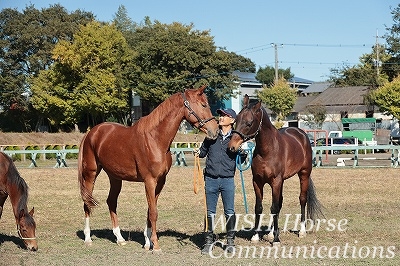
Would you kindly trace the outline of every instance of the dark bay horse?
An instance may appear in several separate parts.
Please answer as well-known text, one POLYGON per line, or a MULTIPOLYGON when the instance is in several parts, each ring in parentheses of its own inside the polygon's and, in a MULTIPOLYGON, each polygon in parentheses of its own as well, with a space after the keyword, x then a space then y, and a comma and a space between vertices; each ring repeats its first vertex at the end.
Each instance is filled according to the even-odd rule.
POLYGON ((110 188, 107 200, 114 234, 117 238, 117 243, 121 245, 126 243, 120 232, 116 211, 117 207, 117 199, 121 190, 122 181, 144 182, 145 189, 148 206, 147 223, 144 231, 145 241, 144 248, 150 249, 152 245, 153 251, 160 250, 156 230, 156 223, 158 214, 157 207, 157 200, 166 180, 166 176, 170 169, 172 162, 170 146, 177 132, 181 122, 185 119, 192 125, 207 134, 207 138, 216 139, 218 132, 218 125, 212 114, 204 91, 206 87, 204 86, 198 89, 188 89, 181 93, 176 93, 164 101, 147 116, 143 117, 130 128, 116 123, 102 123, 92 128, 84 137, 80 146, 78 168, 78 176, 80 185, 81 195, 84 202, 85 220, 85 226, 84 231, 86 244, 91 244, 89 217, 91 213, 91 208, 99 204, 92 195, 96 178, 102 169, 107 173, 110 183, 110 188))
POLYGON ((263 190, 265 184, 268 183, 272 190, 272 203, 270 211, 273 218, 273 226, 267 238, 274 244, 280 244, 279 233, 278 220, 283 201, 283 182, 297 173, 300 181, 300 194, 299 198, 301 207, 301 217, 299 237, 306 236, 305 209, 307 204, 307 217, 313 220, 319 215, 322 215, 321 205, 317 199, 313 183, 311 178, 312 164, 312 150, 308 137, 301 129, 293 127, 282 128, 278 130, 274 127, 260 101, 249 103, 249 97, 245 95, 242 109, 237 116, 236 121, 236 127, 231 140, 228 145, 229 149, 236 151, 244 141, 255 138, 256 146, 254 152, 252 164, 253 184, 256 198, 255 207, 255 211, 256 217, 255 221, 256 229, 251 241, 259 241, 259 231, 261 227, 260 220, 263 208, 262 203, 264 193, 263 190))
POLYGON ((35 235, 36 225, 33 218, 34 208, 29 212, 27 207, 28 195, 28 186, 17 170, 11 158, 3 152, 0 152, 0 217, 1 219, 4 204, 9 195, 17 225, 17 231, 19 236, 23 241, 28 250, 35 251, 39 248, 38 247, 35 235))

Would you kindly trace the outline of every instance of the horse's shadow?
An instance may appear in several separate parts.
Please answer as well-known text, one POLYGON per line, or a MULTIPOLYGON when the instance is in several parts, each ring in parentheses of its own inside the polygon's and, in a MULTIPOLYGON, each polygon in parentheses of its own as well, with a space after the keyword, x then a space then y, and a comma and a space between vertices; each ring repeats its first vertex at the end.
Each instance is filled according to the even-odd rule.
MULTIPOLYGON (((191 244, 201 248, 204 243, 204 237, 203 232, 196 233, 191 235, 173 230, 169 229, 162 231, 158 231, 157 234, 159 238, 166 237, 174 237, 182 246, 191 244)), ((124 238, 129 241, 136 242, 143 246, 144 244, 144 238, 143 231, 133 230, 135 231, 127 231, 121 230, 121 233, 124 238)), ((97 238, 101 239, 105 239, 109 241, 115 243, 116 239, 111 229, 99 229, 97 230, 91 230, 91 235, 97 238)), ((254 233, 253 228, 245 228, 237 231, 236 236, 238 238, 249 240, 251 239, 254 233)), ((260 237, 269 233, 268 227, 262 226, 260 232, 260 237)), ((82 230, 80 230, 75 233, 80 239, 84 240, 84 234, 82 230)), ((221 232, 217 237, 222 240, 226 234, 221 232)), ((299 233, 294 231, 290 233, 298 234, 299 233)))
MULTIPOLYGON (((193 244, 199 248, 204 244, 204 237, 202 232, 197 233, 193 235, 191 235, 173 230, 167 229, 169 230, 159 231, 157 233, 158 238, 167 237, 173 237, 182 245, 188 245, 193 244)), ((127 231, 121 230, 122 236, 128 241, 136 242, 143 246, 144 244, 144 236, 143 231, 133 230, 135 231, 127 231)), ((109 241, 114 243, 116 242, 116 238, 113 233, 111 229, 99 229, 97 230, 91 230, 91 236, 101 239, 105 239, 109 241)), ((75 233, 80 239, 84 240, 85 236, 82 230, 80 230, 75 233)))
POLYGON ((24 243, 19 237, 15 236, 5 235, 1 233, 0 234, 0 246, 5 242, 12 242, 17 246, 22 249, 26 249, 26 247, 24 243))

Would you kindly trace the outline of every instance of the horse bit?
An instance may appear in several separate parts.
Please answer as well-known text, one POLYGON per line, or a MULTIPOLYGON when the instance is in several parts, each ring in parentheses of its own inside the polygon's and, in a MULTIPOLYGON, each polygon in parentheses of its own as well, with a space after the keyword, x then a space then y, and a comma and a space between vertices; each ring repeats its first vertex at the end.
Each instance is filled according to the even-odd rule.
POLYGON ((190 106, 190 104, 188 100, 186 98, 184 93, 183 91, 182 96, 184 100, 184 105, 189 111, 189 117, 192 114, 197 120, 199 124, 197 128, 199 129, 203 127, 206 123, 216 118, 214 117, 213 117, 206 119, 201 119, 190 106))
MULTIPOLYGON (((247 135, 244 134, 236 130, 232 130, 232 133, 235 133, 239 135, 243 140, 243 142, 245 142, 256 137, 261 129, 261 127, 263 120, 263 110, 261 107, 261 119, 259 125, 257 129, 254 133, 247 135)), ((254 113, 252 112, 253 117, 254 117, 254 113)))

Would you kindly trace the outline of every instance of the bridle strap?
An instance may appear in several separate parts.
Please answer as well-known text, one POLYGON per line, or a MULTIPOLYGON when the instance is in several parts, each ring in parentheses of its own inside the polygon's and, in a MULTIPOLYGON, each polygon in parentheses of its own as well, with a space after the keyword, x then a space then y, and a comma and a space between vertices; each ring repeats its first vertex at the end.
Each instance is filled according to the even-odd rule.
POLYGON ((21 233, 19 224, 17 224, 17 229, 18 237, 19 235, 20 239, 25 240, 36 240, 36 237, 30 237, 32 238, 24 237, 23 237, 21 233))
MULTIPOLYGON (((244 134, 236 130, 232 130, 232 133, 235 133, 239 135, 243 140, 245 142, 256 137, 261 129, 262 121, 263 123, 263 110, 261 107, 261 117, 259 125, 257 129, 254 133, 247 135, 244 134)), ((252 111, 252 113, 254 117, 254 113, 252 111)))
POLYGON ((182 93, 182 96, 184 101, 184 105, 189 111, 189 116, 192 115, 197 119, 197 121, 199 124, 197 128, 199 129, 201 128, 208 122, 215 119, 215 117, 211 117, 207 119, 201 119, 194 111, 190 106, 190 104, 188 100, 187 100, 185 95, 183 91, 182 93))

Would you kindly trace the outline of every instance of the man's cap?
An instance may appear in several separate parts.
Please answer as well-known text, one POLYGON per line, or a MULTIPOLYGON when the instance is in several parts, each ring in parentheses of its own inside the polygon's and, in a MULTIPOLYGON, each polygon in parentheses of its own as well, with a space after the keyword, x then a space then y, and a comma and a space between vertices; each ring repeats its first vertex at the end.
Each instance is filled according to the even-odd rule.
POLYGON ((217 109, 217 113, 221 115, 222 114, 227 115, 235 119, 236 119, 236 113, 233 109, 229 108, 225 109, 217 109))

